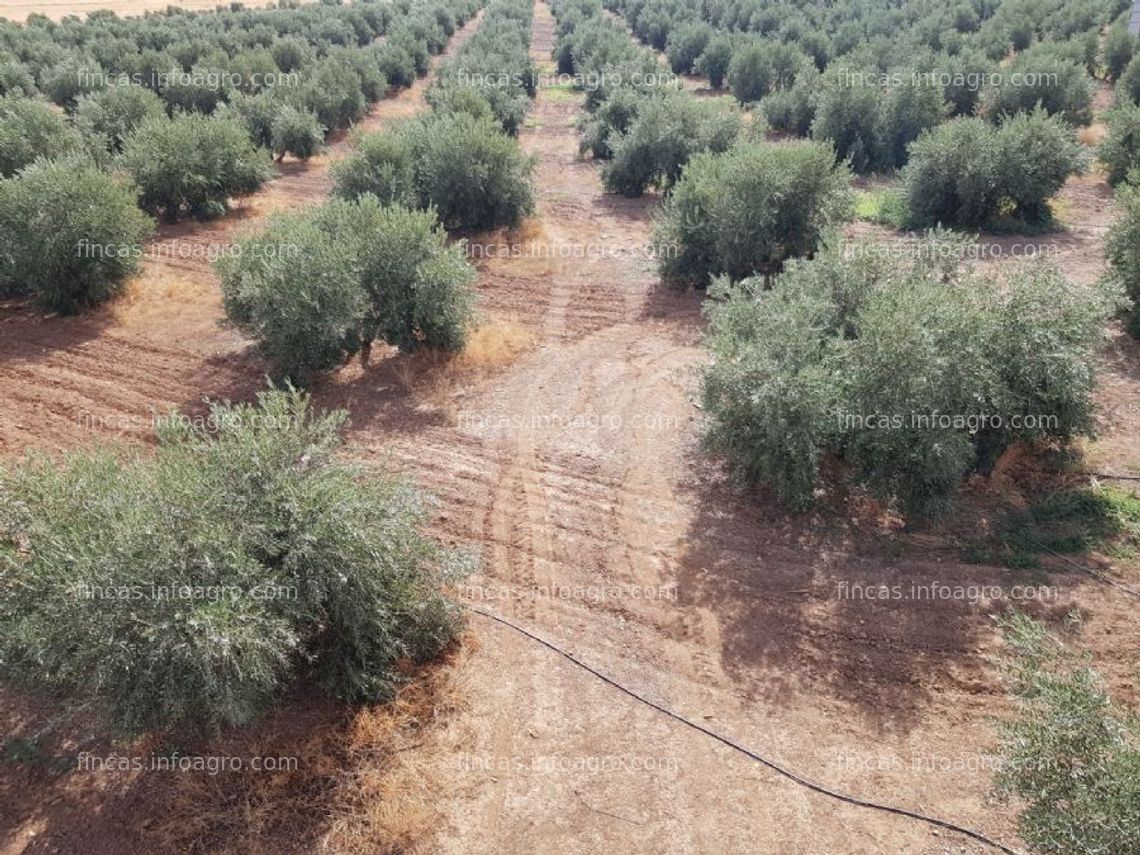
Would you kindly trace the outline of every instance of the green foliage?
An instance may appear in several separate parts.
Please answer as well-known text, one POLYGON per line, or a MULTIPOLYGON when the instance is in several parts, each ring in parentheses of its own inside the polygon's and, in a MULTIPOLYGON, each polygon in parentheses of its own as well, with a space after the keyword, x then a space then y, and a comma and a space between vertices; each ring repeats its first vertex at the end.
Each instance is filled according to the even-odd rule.
POLYGON ((236 94, 227 106, 217 112, 219 117, 232 116, 244 125, 251 140, 256 147, 272 149, 272 124, 279 111, 287 104, 273 89, 252 96, 241 93, 236 94))
POLYGON ((269 153, 252 145, 245 128, 234 121, 192 113, 177 116, 172 119, 160 118, 146 120, 128 137, 124 145, 122 163, 133 176, 141 191, 140 203, 144 210, 163 213, 169 220, 187 214, 203 219, 224 212, 228 198, 251 194, 272 175, 269 153))
POLYGON ((412 55, 400 44, 389 41, 377 47, 375 52, 375 56, 379 70, 391 85, 404 87, 412 85, 416 78, 416 67, 412 55))
POLYGON ((30 96, 37 92, 34 78, 26 65, 15 60, 7 61, 0 60, 0 96, 11 94, 30 96))
POLYGON ((448 229, 488 229, 503 226, 516 226, 533 211, 534 197, 531 175, 535 162, 521 153, 516 141, 502 132, 495 121, 458 111, 424 116, 393 131, 381 134, 381 141, 365 136, 358 150, 334 169, 335 194, 348 200, 369 192, 386 201, 398 201, 423 209, 434 208, 448 229), (414 198, 409 192, 409 175, 414 198))
POLYGON ((373 104, 384 97, 388 89, 388 82, 379 69, 374 56, 370 51, 362 50, 342 50, 330 55, 329 59, 353 70, 358 78, 360 92, 368 104, 373 104))
POLYGON ((390 698, 398 682, 400 660, 422 661, 439 654, 461 625, 458 608, 440 594, 439 584, 456 575, 464 562, 419 534, 426 517, 424 500, 405 483, 350 468, 336 457, 345 413, 314 414, 305 395, 271 389, 253 405, 213 405, 203 427, 174 413, 162 424, 155 452, 78 452, 58 463, 35 457, 0 471, 0 653, 7 674, 97 705, 125 733, 185 724, 208 728, 246 723, 274 703, 292 682, 310 674, 330 696, 371 701, 390 698))
POLYGON ((1119 214, 1108 234, 1105 247, 1109 265, 1109 279, 1122 287, 1130 302, 1125 315, 1126 326, 1133 337, 1140 338, 1140 173, 1133 173, 1136 182, 1123 184, 1118 187, 1116 197, 1119 214))
POLYGON ((30 293, 43 308, 62 313, 72 313, 104 301, 119 291, 128 277, 137 271, 142 252, 142 243, 150 234, 154 223, 137 209, 135 188, 123 185, 82 160, 64 159, 55 161, 38 161, 11 179, 0 181, 0 223, 6 238, 0 252, 0 293, 30 293))
POLYGON ((742 104, 759 101, 772 90, 774 73, 771 57, 767 46, 757 42, 745 42, 738 46, 734 52, 728 68, 727 79, 734 97, 742 104))
POLYGON ((12 95, 0 96, 0 177, 9 177, 38 158, 57 158, 83 150, 81 137, 66 120, 41 99, 12 95))
POLYGON ((893 87, 881 104, 877 117, 878 166, 885 169, 901 168, 907 163, 909 145, 927 130, 941 124, 949 111, 940 87, 905 75, 901 86, 893 87))
POLYGON ((606 144, 612 145, 613 159, 603 167, 602 178, 607 190, 631 197, 639 196, 651 185, 667 188, 674 184, 693 155, 702 151, 723 152, 736 140, 741 128, 740 116, 734 111, 727 110, 717 104, 694 98, 686 93, 673 93, 661 98, 646 98, 628 130, 615 138, 609 137, 606 144))
POLYGON ((714 35, 708 41, 706 46, 697 59, 694 65, 694 70, 698 73, 707 77, 711 88, 716 89, 721 89, 727 78, 733 55, 733 42, 725 35, 714 35))
POLYGON ((1118 80, 1115 90, 1117 104, 1123 104, 1129 103, 1140 104, 1140 53, 1137 53, 1130 62, 1118 80))
POLYGON ((73 110, 79 97, 96 91, 105 86, 105 72, 99 65, 85 58, 74 55, 69 55, 53 67, 45 69, 41 75, 39 88, 52 102, 69 110, 73 110))
POLYGON ((828 81, 814 98, 814 119, 811 126, 811 136, 816 139, 832 141, 838 157, 849 161, 856 172, 864 173, 880 169, 888 170, 902 167, 907 161, 909 145, 925 131, 940 124, 948 112, 940 88, 908 73, 899 73, 891 79, 892 85, 885 90, 879 82, 879 75, 843 69, 828 81))
MULTIPOLYGON (((407 353, 425 347, 453 352, 463 349, 472 318, 474 271, 464 257, 462 244, 449 246, 447 236, 431 211, 407 211, 396 208, 383 208, 363 199, 358 207, 367 214, 362 234, 366 237, 361 249, 362 281, 368 305, 363 328, 365 344, 377 338, 407 353)), ((359 220, 358 209, 345 206, 339 210, 349 228, 359 220)), ((339 212, 334 204, 329 211, 339 212)))
POLYGON ((977 118, 955 119, 924 134, 910 147, 910 160, 903 172, 904 194, 912 223, 919 226, 941 224, 978 227, 992 223, 999 214, 1006 213, 1029 223, 1049 220, 1048 200, 1060 189, 1067 177, 1084 168, 1082 149, 1075 142, 1073 131, 1058 118, 1046 116, 1041 109, 1031 113, 1014 116, 997 129, 977 118))
POLYGON ((301 111, 286 104, 278 110, 270 125, 271 150, 280 157, 287 153, 302 159, 307 159, 320 151, 324 141, 325 129, 319 122, 315 114, 301 111))
POLYGON ((1047 116, 1043 110, 1037 109, 1030 113, 1019 113, 1003 123, 997 131, 996 142, 999 155, 997 176, 1004 203, 1011 204, 1018 217, 1030 222, 1045 222, 1051 217, 1047 202, 1064 184, 1070 176, 1083 170, 1086 164, 1084 150, 1076 141, 1071 130, 1059 121, 1047 116))
POLYGON ((280 215, 272 219, 264 231, 237 244, 242 251, 218 262, 227 319, 246 335, 256 340, 263 354, 281 373, 297 382, 307 382, 314 373, 337 367, 362 346, 362 321, 366 306, 356 245, 357 233, 340 236, 331 233, 323 219, 315 215, 280 215))
POLYGON ((392 32, 387 43, 404 51, 412 61, 414 71, 417 76, 426 74, 428 70, 430 61, 430 54, 424 41, 405 28, 398 28, 392 32))
POLYGON ((1019 56, 1003 74, 1002 85, 993 88, 985 110, 992 121, 998 121, 1008 115, 1042 108, 1050 115, 1057 115, 1074 125, 1088 125, 1092 118, 1091 110, 1093 83, 1086 70, 1075 62, 1050 50, 1035 49, 1019 56))
POLYGON ((589 152, 594 158, 609 159, 613 157, 613 145, 618 138, 629 130, 641 108, 649 99, 631 88, 615 91, 593 114, 583 118, 579 125, 582 131, 580 146, 580 153, 589 152))
POLYGON ((237 91, 233 86, 227 69, 222 67, 198 63, 185 72, 177 67, 165 69, 166 81, 161 93, 169 112, 182 111, 210 114, 220 105, 227 102, 237 91))
POLYGON ((765 293, 758 280, 745 280, 730 291, 713 289, 712 295, 731 295, 708 310, 710 323, 707 341, 715 361, 704 374, 702 394, 709 418, 706 447, 729 458, 738 476, 747 483, 767 482, 784 500, 797 507, 806 507, 814 491, 819 456, 827 445, 841 392, 831 365, 839 360, 838 341, 821 339, 815 331, 831 312, 825 295, 798 288, 785 288, 765 293))
POLYGON ((808 136, 816 116, 817 102, 817 93, 820 87, 820 75, 813 69, 800 74, 792 87, 771 93, 760 102, 760 107, 771 129, 799 137, 808 136))
POLYGON ((838 158, 849 161, 854 171, 860 173, 872 171, 880 163, 879 115, 886 96, 878 85, 865 84, 854 74, 849 81, 841 76, 823 86, 815 98, 815 113, 811 128, 812 139, 829 141, 834 147, 838 158))
MULTIPOLYGON (((517 134, 537 88, 537 72, 530 57, 528 49, 533 6, 519 0, 492 0, 476 33, 462 45, 454 59, 442 68, 436 85, 449 89, 461 87, 479 95, 486 103, 504 131, 512 136, 517 134)), ((432 102, 435 109, 454 102, 453 95, 445 100, 439 98, 432 102)), ((465 112, 482 115, 471 108, 469 100, 464 100, 463 107, 465 112)))
POLYGON ((412 126, 412 147, 416 171, 416 180, 419 208, 435 207, 445 228, 489 229, 504 226, 516 227, 534 208, 534 194, 531 177, 535 161, 523 155, 515 141, 500 131, 496 124, 467 114, 458 113, 432 116, 412 126))
POLYGON ((726 274, 736 281, 758 273, 769 275, 779 271, 787 259, 813 254, 825 230, 850 215, 849 172, 835 163, 834 150, 827 144, 807 141, 781 145, 758 143, 739 144, 723 154, 701 153, 693 156, 665 205, 654 236, 662 277, 679 286, 706 287, 711 276, 726 274))
POLYGON ((996 185, 999 155, 994 128, 979 118, 962 118, 950 121, 920 137, 911 147, 909 162, 903 173, 904 193, 912 219, 918 225, 950 224, 969 226, 983 225, 997 214, 1002 199, 996 185))
POLYGON ((1133 712, 1115 704, 1087 656, 1081 656, 1050 634, 1045 625, 1015 612, 999 622, 1011 651, 1004 665, 1008 682, 1016 700, 1016 714, 1000 726, 1002 760, 995 779, 998 794, 1018 797, 1023 803, 1018 819, 1021 836, 1037 852, 1055 855, 1126 855, 1135 851, 1136 828, 1140 826, 1140 721, 1133 712))
POLYGON ((1140 168, 1140 105, 1125 103, 1118 106, 1105 114, 1107 133, 1097 152, 1099 159, 1106 165, 1108 182, 1115 186, 1124 181, 1132 170, 1140 168))
POLYGON ((349 63, 335 57, 330 57, 315 65, 308 74, 302 90, 301 100, 304 107, 315 114, 320 124, 329 129, 341 128, 360 119, 365 113, 368 101, 361 89, 361 77, 349 63))
POLYGON ((1121 24, 1110 28, 1105 38, 1103 50, 1103 58, 1105 69, 1105 74, 1110 83, 1118 80, 1131 61, 1136 52, 1136 37, 1132 36, 1125 25, 1121 24))
MULTIPOLYGON (((4 298, 21 295, 27 291, 24 283, 16 278, 16 261, 18 254, 19 237, 0 243, 0 298, 4 298)), ((21 213, 15 201, 15 181, 0 179, 0 233, 7 235, 19 235, 21 213)))
POLYGON ((744 481, 767 483, 790 505, 803 508, 812 502, 823 457, 842 458, 852 481, 914 516, 940 512, 968 471, 987 469, 1014 440, 1067 440, 1093 429, 1094 351, 1114 295, 1087 292, 1051 269, 1027 267, 1010 272, 1001 288, 993 287, 993 273, 973 273, 961 266, 964 244, 935 235, 902 261, 867 244, 828 246, 811 261, 790 263, 769 292, 755 279, 713 292, 722 300, 710 307, 709 345, 715 359, 703 381, 709 447, 726 457, 744 481), (1013 416, 1049 416, 1015 423, 1013 416))
POLYGON ((349 201, 367 194, 375 195, 383 204, 398 204, 413 208, 417 203, 416 170, 410 132, 362 134, 353 154, 333 163, 334 195, 349 201))
POLYGON ((677 74, 686 74, 693 70, 699 57, 703 54, 713 34, 712 30, 706 23, 688 22, 673 28, 667 38, 666 51, 672 71, 677 74))
POLYGON ((92 94, 80 97, 77 103, 76 124, 85 132, 103 141, 110 151, 120 152, 127 136, 147 119, 155 119, 165 115, 162 100, 147 88, 134 85, 112 86, 92 94))
POLYGON ((355 202, 335 201, 308 213, 277 216, 264 232, 240 244, 249 249, 218 262, 227 317, 240 330, 256 340, 268 359, 285 375, 304 383, 316 372, 334 368, 378 338, 407 352, 423 347, 454 351, 462 348, 471 318, 474 273, 463 257, 462 244, 450 247, 433 213, 382 205, 375 197, 367 195, 355 202), (258 247, 277 247, 270 258, 258 247))
POLYGON ((427 92, 426 99, 431 108, 438 113, 463 112, 480 119, 494 120, 496 116, 488 99, 475 87, 445 83, 433 86, 427 92))
POLYGON ((972 51, 964 54, 939 56, 935 70, 939 75, 939 81, 942 85, 944 99, 949 104, 951 116, 971 116, 977 112, 984 93, 988 90, 991 81, 998 70, 997 65, 980 52, 972 51))
POLYGON ((625 90, 648 96, 658 96, 681 88, 680 81, 670 72, 660 66, 652 56, 643 54, 634 59, 605 66, 596 73, 586 75, 585 102, 586 109, 592 112, 617 92, 625 90))
POLYGON ((306 41, 293 37, 275 38, 269 49, 273 60, 278 69, 286 74, 299 70, 312 60, 312 50, 306 41))

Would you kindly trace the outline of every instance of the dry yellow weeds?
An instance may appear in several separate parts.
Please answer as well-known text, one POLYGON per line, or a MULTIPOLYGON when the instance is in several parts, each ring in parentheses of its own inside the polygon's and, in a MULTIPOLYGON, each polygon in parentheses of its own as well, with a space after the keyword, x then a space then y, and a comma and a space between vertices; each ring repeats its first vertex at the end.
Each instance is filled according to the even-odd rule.
POLYGON ((295 712, 287 706, 266 720, 203 749, 218 754, 297 757, 297 768, 256 774, 176 774, 162 790, 162 804, 148 815, 158 818, 145 832, 156 851, 242 855, 286 855, 321 852, 343 855, 381 855, 430 850, 430 835, 442 819, 436 804, 443 784, 432 764, 434 742, 441 723, 461 707, 464 698, 455 679, 477 646, 468 632, 437 663, 405 669, 408 681, 390 703, 357 708, 326 705, 315 710, 300 701, 295 712))

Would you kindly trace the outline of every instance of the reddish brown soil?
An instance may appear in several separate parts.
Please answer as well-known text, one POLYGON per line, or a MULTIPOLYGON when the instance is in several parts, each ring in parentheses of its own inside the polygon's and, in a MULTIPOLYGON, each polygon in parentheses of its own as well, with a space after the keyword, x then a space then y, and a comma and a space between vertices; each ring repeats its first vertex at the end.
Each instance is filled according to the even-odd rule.
MULTIPOLYGON (((538 213, 521 235, 503 235, 547 256, 482 262, 483 311, 516 316, 534 329, 537 346, 496 376, 454 394, 444 405, 423 392, 411 363, 393 358, 367 370, 353 364, 317 387, 319 402, 351 408, 354 453, 407 471, 440 497, 437 534, 482 549, 484 569, 461 593, 474 604, 516 619, 641 692, 830 786, 948 818, 1017 845, 1011 808, 989 801, 995 716, 1008 704, 989 658, 999 649, 990 617, 1004 605, 941 600, 864 601, 839 598, 838 585, 1050 583, 1059 587, 1058 600, 1029 608, 1052 618, 1078 607, 1087 615, 1086 636, 1122 697, 1137 694, 1118 652, 1137 649, 1134 604, 1076 572, 1026 577, 1001 568, 962 564, 937 532, 904 536, 865 501, 836 497, 818 514, 791 516, 765 494, 738 492, 699 451, 694 371, 701 363, 699 297, 662 290, 644 248, 656 199, 627 200, 603 194, 595 164, 579 159, 574 124, 581 100, 543 89, 519 139, 537 161, 538 213), (572 257, 550 259, 551 247, 572 257)), ((472 617, 480 645, 458 677, 468 702, 416 755, 440 786, 438 833, 416 848, 425 852, 598 852, 960 853, 984 850, 945 832, 823 799, 627 698, 515 633, 472 617)), ((140 297, 90 319, 43 319, 15 306, 1 314, 3 373, 0 451, 12 453, 27 445, 61 448, 107 435, 76 423, 82 411, 144 412, 152 406, 196 401, 202 395, 246 396, 260 385, 263 367, 239 337, 219 329, 217 286, 204 268, 155 265, 144 274, 140 297)), ((1108 208, 1102 181, 1084 178, 1068 187, 1062 264, 1084 282, 1095 278, 1108 208)), ((1137 351, 1133 342, 1113 341, 1102 399, 1121 404, 1095 452, 1117 467, 1137 458, 1137 351)), ((292 167, 249 205, 248 221, 272 208, 310 203, 328 188, 323 163, 292 167)), ((19 819, 0 828, 5 855, 35 827, 52 832, 42 810, 22 801, 19 819)), ((179 226, 181 241, 221 240, 242 225, 239 215, 208 227, 179 226)), ((549 9, 538 4, 532 55, 547 65, 553 36, 549 9)), ((379 107, 375 122, 417 105, 419 88, 379 107)), ((1004 489, 1001 480, 975 488, 981 500, 1004 489)))
MULTIPOLYGON (((211 223, 186 222, 160 225, 141 274, 116 303, 81 317, 43 316, 22 303, 0 303, 0 359, 6 368, 0 383, 7 406, 0 411, 0 453, 12 453, 31 446, 57 449, 118 436, 143 440, 151 434, 151 412, 164 413, 173 406, 192 411, 201 408, 202 399, 246 398, 263 385, 267 369, 240 335, 223 327, 220 293, 210 261, 240 234, 255 230, 265 216, 275 211, 301 208, 322 201, 332 188, 329 165, 349 151, 352 135, 342 131, 334 135, 326 152, 305 162, 287 160, 277 166, 277 176, 229 215, 211 223)), ((409 117, 422 108, 426 78, 378 103, 356 128, 368 132, 409 117)), ((469 22, 453 39, 445 57, 477 29, 479 18, 469 22)))

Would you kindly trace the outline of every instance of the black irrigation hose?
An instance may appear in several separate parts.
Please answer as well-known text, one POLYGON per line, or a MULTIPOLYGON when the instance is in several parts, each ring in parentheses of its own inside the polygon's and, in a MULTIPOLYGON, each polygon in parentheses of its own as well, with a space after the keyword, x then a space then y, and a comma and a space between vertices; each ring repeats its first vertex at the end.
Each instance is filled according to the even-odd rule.
MULTIPOLYGON (((1115 580, 1097 569, 1087 566, 1065 555, 1038 542, 1030 541, 1040 550, 1062 560, 1071 566, 1091 576, 1099 581, 1134 597, 1140 598, 1140 591, 1115 580)), ((1122 475, 1094 472, 1085 472, 1086 476, 1113 480, 1140 481, 1140 476, 1122 475)))
POLYGON ((1042 544, 1030 541, 1039 549, 1060 559, 1075 568, 1082 571, 1103 583, 1117 589, 1134 597, 1140 598, 1140 591, 1115 580, 1109 576, 1094 568, 1086 566, 1063 554, 1042 544))
POLYGON ((1017 851, 980 833, 937 818, 906 809, 866 800, 835 791, 801 776, 742 745, 650 700, 578 659, 574 655, 507 619, 467 604, 469 611, 506 626, 551 650, 606 683, 643 704, 739 752, 799 785, 815 792, 848 804, 892 814, 933 825, 965 836, 1009 855, 1021 855, 1017 851))

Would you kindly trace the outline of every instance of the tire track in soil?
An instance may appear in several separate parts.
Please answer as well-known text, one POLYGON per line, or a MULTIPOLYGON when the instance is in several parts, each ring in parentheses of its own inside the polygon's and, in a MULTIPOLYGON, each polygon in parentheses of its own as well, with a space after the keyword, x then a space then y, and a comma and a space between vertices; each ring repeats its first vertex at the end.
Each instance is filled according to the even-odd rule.
MULTIPOLYGON (((150 245, 141 273, 118 301, 78 317, 43 316, 21 302, 0 302, 0 395, 8 404, 0 411, 0 455, 19 453, 32 446, 59 449, 117 438, 148 442, 152 435, 151 412, 163 413, 176 406, 194 414, 203 411, 202 398, 247 399, 263 386, 268 369, 240 334, 219 326, 224 317, 218 283, 208 258, 243 233, 255 230, 268 213, 320 203, 331 188, 330 165, 351 150, 351 132, 341 131, 331 136, 326 152, 305 162, 291 160, 277 164, 277 176, 219 221, 161 224, 150 245)), ((430 74, 376 104, 357 127, 367 132, 408 117, 425 108, 424 96, 430 74)), ((473 35, 482 19, 482 10, 457 31, 442 54, 433 58, 433 68, 473 35)))
MULTIPOLYGON (((1011 823, 985 804, 990 779, 909 770, 904 764, 921 752, 949 758, 981 754, 990 747, 993 700, 980 692, 981 642, 933 609, 902 620, 878 612, 879 626, 837 607, 827 588, 856 570, 875 574, 881 555, 858 553, 849 533, 815 532, 816 527, 731 492, 698 460, 692 370, 707 358, 699 345, 698 299, 660 289, 653 266, 639 251, 649 239, 654 198, 627 200, 603 194, 596 164, 578 158, 575 125, 582 98, 540 88, 519 144, 537 158, 538 213, 521 237, 533 247, 606 246, 598 257, 496 260, 483 265, 482 304, 494 312, 518 311, 539 334, 539 346, 495 378, 458 396, 456 418, 432 418, 415 405, 387 403, 357 420, 353 438, 362 456, 392 460, 442 499, 436 529, 447 541, 482 544, 486 562, 471 584, 493 592, 479 604, 511 616, 633 686, 835 786, 946 815, 1013 840, 1011 823), (587 586, 675 586, 677 600, 591 599, 573 593, 587 586), (852 753, 875 768, 836 765, 852 753), (600 415, 621 426, 589 426, 600 415)), ((527 641, 472 619, 482 644, 460 680, 470 699, 469 710, 448 724, 429 760, 453 786, 443 804, 448 820, 423 852, 633 852, 979 852, 901 822, 817 800, 629 703, 589 677, 555 662, 527 641)), ((547 70, 554 20, 540 1, 533 26, 532 57, 547 70)), ((949 568, 932 562, 921 568, 893 560, 894 571, 943 579, 949 568)))
MULTIPOLYGON (((459 397, 459 427, 419 406, 380 365, 363 377, 355 365, 319 389, 321 401, 349 405, 355 422, 349 437, 361 457, 393 461, 441 497, 436 529, 445 539, 484 545, 486 585, 678 585, 678 600, 605 600, 544 596, 483 603, 515 617, 633 686, 829 783, 919 809, 930 809, 1012 840, 1008 825, 982 804, 989 778, 901 773, 889 767, 919 752, 954 757, 986 750, 991 733, 978 723, 995 710, 991 701, 961 688, 979 682, 973 639, 932 608, 906 622, 885 608, 865 624, 824 595, 803 598, 797 588, 824 589, 847 562, 869 573, 880 556, 857 555, 844 537, 822 542, 805 525, 718 487, 719 479, 694 466, 695 420, 689 371, 706 357, 697 343, 699 316, 695 298, 658 290, 652 266, 637 251, 648 240, 653 199, 627 200, 603 195, 595 164, 578 159, 574 123, 581 101, 541 89, 520 144, 538 157, 540 247, 591 244, 617 249, 603 258, 488 261, 480 266, 484 308, 517 313, 541 333, 539 346, 495 379, 459 397), (939 701, 914 722, 897 697, 876 698, 884 688, 939 701), (565 419, 604 416, 620 419, 621 429, 566 426, 565 419), (888 768, 835 767, 835 759, 850 753, 888 768), (869 721, 869 706, 884 706, 883 720, 869 721), (917 651, 917 669, 898 665, 917 651), (523 425, 502 424, 497 417, 521 417, 523 425)), ((455 786, 441 797, 449 820, 425 852, 590 852, 625 848, 635 852, 972 852, 907 825, 816 800, 627 701, 516 636, 474 624, 483 642, 464 675, 471 707, 440 736, 450 753, 429 758, 455 786)), ((0 454, 11 439, 74 444, 75 428, 29 426, 37 406, 70 419, 78 401, 95 406, 119 391, 78 389, 81 378, 126 378, 127 407, 180 402, 260 385, 261 370, 240 338, 215 328, 221 315, 215 286, 202 264, 187 288, 184 264, 167 264, 168 278, 147 272, 155 292, 169 287, 170 300, 139 300, 113 315, 83 322, 31 318, 25 311, 0 308, 0 356, 21 374, 0 381, 24 427, 12 432, 0 412, 0 454), (69 353, 67 389, 46 393, 59 353, 69 353)), ((282 176, 226 222, 177 226, 159 238, 210 242, 277 208, 298 205, 327 190, 327 164, 285 165, 282 176)), ((421 81, 410 91, 377 106, 376 124, 415 111, 423 102, 421 81)), ((549 9, 537 5, 532 55, 545 64, 554 38, 549 9)), ((921 578, 945 578, 952 568, 930 562, 900 568, 921 578)))

